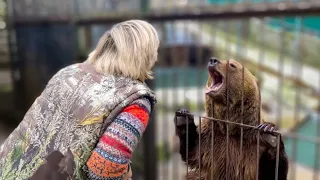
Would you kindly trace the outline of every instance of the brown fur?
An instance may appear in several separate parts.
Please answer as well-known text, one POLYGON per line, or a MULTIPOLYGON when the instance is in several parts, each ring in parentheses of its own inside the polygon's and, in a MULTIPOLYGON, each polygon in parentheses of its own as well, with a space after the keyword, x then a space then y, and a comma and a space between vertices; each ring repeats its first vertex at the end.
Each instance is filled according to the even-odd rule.
MULTIPOLYGON (((240 142, 241 128, 237 125, 228 125, 228 134, 226 123, 216 122, 206 119, 202 119, 201 126, 197 126, 197 133, 192 133, 189 127, 189 144, 191 141, 191 146, 188 155, 188 165, 193 171, 188 173, 190 174, 189 179, 197 179, 194 174, 199 172, 199 161, 201 165, 201 175, 203 180, 217 179, 222 180, 235 180, 239 179, 250 180, 256 179, 258 173, 262 176, 258 179, 268 179, 267 177, 261 178, 268 171, 274 171, 274 169, 269 169, 275 161, 275 148, 271 148, 265 143, 259 140, 259 149, 257 148, 258 143, 257 138, 258 131, 251 128, 243 127, 243 136, 242 157, 240 153, 240 142), (191 134, 199 134, 200 131, 200 140, 191 134), (229 135, 229 142, 227 142, 227 134, 229 135), (193 148, 192 143, 195 145, 193 148)), ((223 86, 218 93, 206 94, 206 105, 205 103, 206 116, 218 119, 247 124, 247 125, 256 126, 260 124, 260 116, 259 91, 256 79, 247 69, 244 69, 244 85, 242 82, 242 65, 239 63, 230 59, 229 64, 233 64, 235 67, 228 66, 227 61, 221 61, 216 68, 224 77, 223 86), (227 103, 227 73, 229 84, 229 103, 227 103), (244 104, 242 117, 242 88, 243 90, 243 98, 244 104), (228 110, 227 105, 229 105, 229 113, 228 110)), ((282 179, 286 179, 287 169, 287 160, 282 141, 281 142, 280 161, 282 158, 280 169, 284 175, 282 179)), ((180 139, 180 154, 184 156, 181 148, 185 148, 184 135, 178 132, 180 139)), ((207 84, 212 82, 211 76, 209 76, 207 84)), ((177 127, 177 130, 181 129, 183 127, 177 127)))

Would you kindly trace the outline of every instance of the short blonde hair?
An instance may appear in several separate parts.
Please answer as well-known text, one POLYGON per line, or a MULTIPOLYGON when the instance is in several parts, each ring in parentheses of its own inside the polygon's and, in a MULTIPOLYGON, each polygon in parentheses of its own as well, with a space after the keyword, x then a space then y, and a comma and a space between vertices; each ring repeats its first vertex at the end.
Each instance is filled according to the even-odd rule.
POLYGON ((102 73, 129 77, 143 81, 153 78, 152 68, 157 60, 159 44, 159 37, 154 27, 146 21, 138 20, 129 20, 115 25, 101 37, 94 51, 90 53, 87 62, 93 64, 98 72, 102 73))

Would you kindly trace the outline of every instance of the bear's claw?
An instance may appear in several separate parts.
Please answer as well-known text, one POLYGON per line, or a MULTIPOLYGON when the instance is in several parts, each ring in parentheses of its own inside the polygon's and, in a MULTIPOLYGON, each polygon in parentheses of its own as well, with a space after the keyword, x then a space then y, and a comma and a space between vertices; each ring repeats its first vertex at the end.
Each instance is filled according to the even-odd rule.
POLYGON ((261 136, 262 141, 272 146, 272 147, 276 147, 277 145, 277 138, 275 134, 272 133, 275 132, 276 128, 274 124, 272 123, 267 122, 260 124, 258 127, 259 130, 263 132, 264 132, 261 136))
POLYGON ((176 111, 174 121, 176 126, 186 125, 187 124, 194 123, 194 119, 193 115, 190 114, 188 110, 184 109, 178 109, 180 110, 176 111))
POLYGON ((270 123, 266 122, 268 123, 263 123, 258 126, 258 129, 262 130, 260 131, 268 132, 272 133, 273 132, 277 129, 276 128, 274 124, 270 123))

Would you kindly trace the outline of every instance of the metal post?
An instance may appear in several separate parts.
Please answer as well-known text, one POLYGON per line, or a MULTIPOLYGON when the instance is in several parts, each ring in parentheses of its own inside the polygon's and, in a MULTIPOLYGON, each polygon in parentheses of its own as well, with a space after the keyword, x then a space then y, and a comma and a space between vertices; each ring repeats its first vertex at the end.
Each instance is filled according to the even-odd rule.
MULTIPOLYGON (((157 158, 156 139, 156 124, 155 119, 156 121, 156 114, 154 109, 152 113, 151 113, 149 122, 144 135, 143 137, 143 141, 144 167, 144 179, 147 180, 156 180, 158 179, 157 172, 157 158)), ((155 81, 147 81, 148 86, 152 89, 154 89, 155 85, 155 81)))

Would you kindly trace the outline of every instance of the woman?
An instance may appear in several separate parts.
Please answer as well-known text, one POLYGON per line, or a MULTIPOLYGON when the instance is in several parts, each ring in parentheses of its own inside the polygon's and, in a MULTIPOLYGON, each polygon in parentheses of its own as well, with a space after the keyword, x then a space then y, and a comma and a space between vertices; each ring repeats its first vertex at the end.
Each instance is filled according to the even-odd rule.
POLYGON ((76 179, 119 179, 131 178, 130 161, 132 154, 148 124, 149 115, 156 102, 155 95, 144 82, 147 79, 152 79, 152 69, 157 59, 157 52, 159 45, 159 39, 156 31, 149 23, 139 20, 130 20, 115 25, 101 37, 96 48, 84 63, 76 64, 64 68, 54 75, 42 93, 27 112, 23 120, 2 145, 0 151, 0 179, 49 179, 65 179, 69 178, 76 179))

